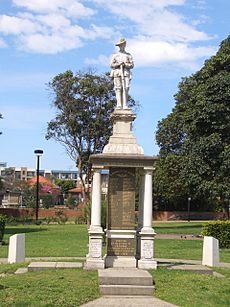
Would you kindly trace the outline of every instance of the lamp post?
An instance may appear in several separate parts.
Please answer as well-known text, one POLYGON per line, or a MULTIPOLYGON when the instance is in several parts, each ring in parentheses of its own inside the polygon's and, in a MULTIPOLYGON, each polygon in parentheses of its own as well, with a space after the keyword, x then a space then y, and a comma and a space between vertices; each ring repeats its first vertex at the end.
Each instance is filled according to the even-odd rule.
POLYGON ((39 202, 39 170, 40 156, 42 156, 43 152, 43 150, 37 149, 38 150, 34 150, 34 152, 37 157, 37 168, 36 172, 37 174, 37 178, 36 195, 36 222, 38 222, 38 218, 39 202))
POLYGON ((190 209, 191 201, 191 197, 188 197, 188 223, 190 220, 190 209))

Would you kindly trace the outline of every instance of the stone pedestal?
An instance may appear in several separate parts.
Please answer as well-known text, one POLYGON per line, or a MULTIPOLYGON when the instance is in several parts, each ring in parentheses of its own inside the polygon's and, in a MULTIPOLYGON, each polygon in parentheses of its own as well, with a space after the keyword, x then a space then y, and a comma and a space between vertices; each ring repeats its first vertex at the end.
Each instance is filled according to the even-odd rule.
POLYGON ((138 261, 138 268, 145 269, 156 269, 157 267, 157 263, 155 259, 154 261, 154 238, 156 234, 155 233, 153 230, 149 230, 148 232, 141 232, 137 235, 139 235, 140 245, 140 258, 138 261))
POLYGON ((115 267, 125 267, 134 268, 136 267, 135 250, 135 239, 136 231, 134 230, 107 230, 106 234, 107 236, 107 254, 105 258, 105 266, 106 268, 115 267))
POLYGON ((8 259, 8 263, 16 263, 25 262, 25 234, 16 234, 12 236, 11 235, 9 242, 8 259))
POLYGON ((209 236, 204 236, 203 246, 203 250, 202 265, 211 266, 209 267, 219 266, 219 240, 213 237, 209 236))
POLYGON ((104 264, 104 260, 102 256, 102 247, 103 237, 104 233, 101 228, 100 229, 99 227, 97 231, 95 228, 88 231, 89 239, 89 252, 86 257, 85 269, 103 269, 105 265, 104 264))
POLYGON ((138 145, 135 137, 132 132, 132 122, 135 120, 136 116, 131 109, 115 109, 111 115, 111 119, 113 123, 113 133, 109 140, 109 143, 105 146, 103 150, 103 154, 128 154, 143 155, 144 153, 142 147, 138 145))

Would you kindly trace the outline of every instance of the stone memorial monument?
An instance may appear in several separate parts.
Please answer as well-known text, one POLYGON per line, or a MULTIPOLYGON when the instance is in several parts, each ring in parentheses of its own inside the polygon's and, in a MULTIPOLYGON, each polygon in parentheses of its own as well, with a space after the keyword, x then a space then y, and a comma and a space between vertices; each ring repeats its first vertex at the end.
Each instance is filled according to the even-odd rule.
POLYGON ((91 155, 91 160, 93 173, 92 188, 91 223, 88 231, 89 237, 89 252, 86 258, 86 262, 85 266, 87 269, 96 268, 121 267, 156 268, 157 264, 153 255, 155 233, 152 227, 152 174, 154 161, 158 158, 150 156, 145 156, 142 147, 138 145, 135 137, 132 132, 132 124, 136 117, 133 111, 129 108, 127 103, 131 77, 131 70, 134 66, 132 55, 125 51, 126 43, 125 39, 121 39, 116 45, 120 51, 112 56, 111 65, 112 70, 111 77, 113 78, 116 95, 117 105, 111 116, 111 120, 113 124, 113 132, 108 143, 104 148, 102 154, 91 155), (101 226, 101 169, 109 169, 108 198, 108 213, 106 235, 107 240, 106 253, 105 257, 102 256, 102 244, 104 232, 101 226), (135 201, 136 179, 138 173, 140 176, 138 222, 138 226, 135 230, 135 201))

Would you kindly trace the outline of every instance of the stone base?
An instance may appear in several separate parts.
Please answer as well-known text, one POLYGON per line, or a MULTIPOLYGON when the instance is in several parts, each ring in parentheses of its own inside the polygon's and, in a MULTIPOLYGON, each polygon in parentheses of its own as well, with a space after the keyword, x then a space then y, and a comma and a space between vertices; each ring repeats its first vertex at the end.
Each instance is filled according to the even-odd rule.
POLYGON ((108 268, 136 268, 136 260, 134 256, 106 256, 105 259, 105 267, 108 268))
POLYGON ((156 234, 152 228, 142 228, 141 232, 138 234, 138 238, 139 242, 138 241, 139 253, 136 254, 139 256, 138 264, 138 268, 145 269, 156 269, 157 267, 157 263, 155 259, 154 261, 154 238, 156 234))
POLYGON ((104 269, 105 267, 105 263, 104 259, 101 259, 89 258, 87 254, 86 261, 84 264, 84 269, 88 270, 97 269, 104 269))
POLYGON ((143 155, 144 153, 143 148, 139 145, 137 143, 136 139, 132 133, 132 123, 136 117, 136 116, 131 109, 115 109, 111 115, 111 119, 113 123, 113 133, 109 140, 109 143, 105 146, 103 150, 103 154, 118 154, 116 153, 124 154, 128 154, 143 155))
POLYGON ((86 257, 86 263, 84 264, 84 268, 88 270, 93 269, 103 269, 104 267, 104 260, 102 256, 102 245, 104 232, 103 232, 101 227, 97 226, 93 226, 91 225, 88 231, 89 237, 89 252, 86 257))
POLYGON ((142 259, 138 260, 138 268, 141 269, 157 269, 157 261, 153 260, 149 260, 142 259))

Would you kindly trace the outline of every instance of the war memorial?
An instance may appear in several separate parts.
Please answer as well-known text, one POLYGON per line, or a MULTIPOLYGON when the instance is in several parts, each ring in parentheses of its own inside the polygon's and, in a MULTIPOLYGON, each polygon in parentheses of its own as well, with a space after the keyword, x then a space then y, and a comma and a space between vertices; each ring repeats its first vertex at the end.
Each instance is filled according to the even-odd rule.
POLYGON ((154 239, 155 233, 152 227, 152 176, 154 161, 158 158, 151 156, 145 156, 142 147, 138 145, 135 137, 132 131, 132 124, 136 117, 135 113, 128 107, 128 95, 130 83, 132 77, 131 70, 134 66, 132 55, 125 51, 126 43, 125 39, 121 39, 116 45, 120 50, 112 56, 111 65, 111 77, 113 78, 116 95, 117 104, 115 109, 111 115, 111 119, 113 126, 113 131, 108 143, 104 148, 101 154, 90 155, 93 173, 92 188, 91 217, 91 224, 88 231, 89 239, 89 248, 85 268, 90 269, 117 268, 131 268, 154 269, 158 266, 154 258, 154 239), (102 247, 104 232, 101 225, 101 171, 106 168, 109 172, 108 200, 107 215, 107 225, 105 233, 107 239, 106 254, 103 258, 102 247), (135 228, 135 206, 136 176, 140 176, 138 219, 138 226, 135 228))

